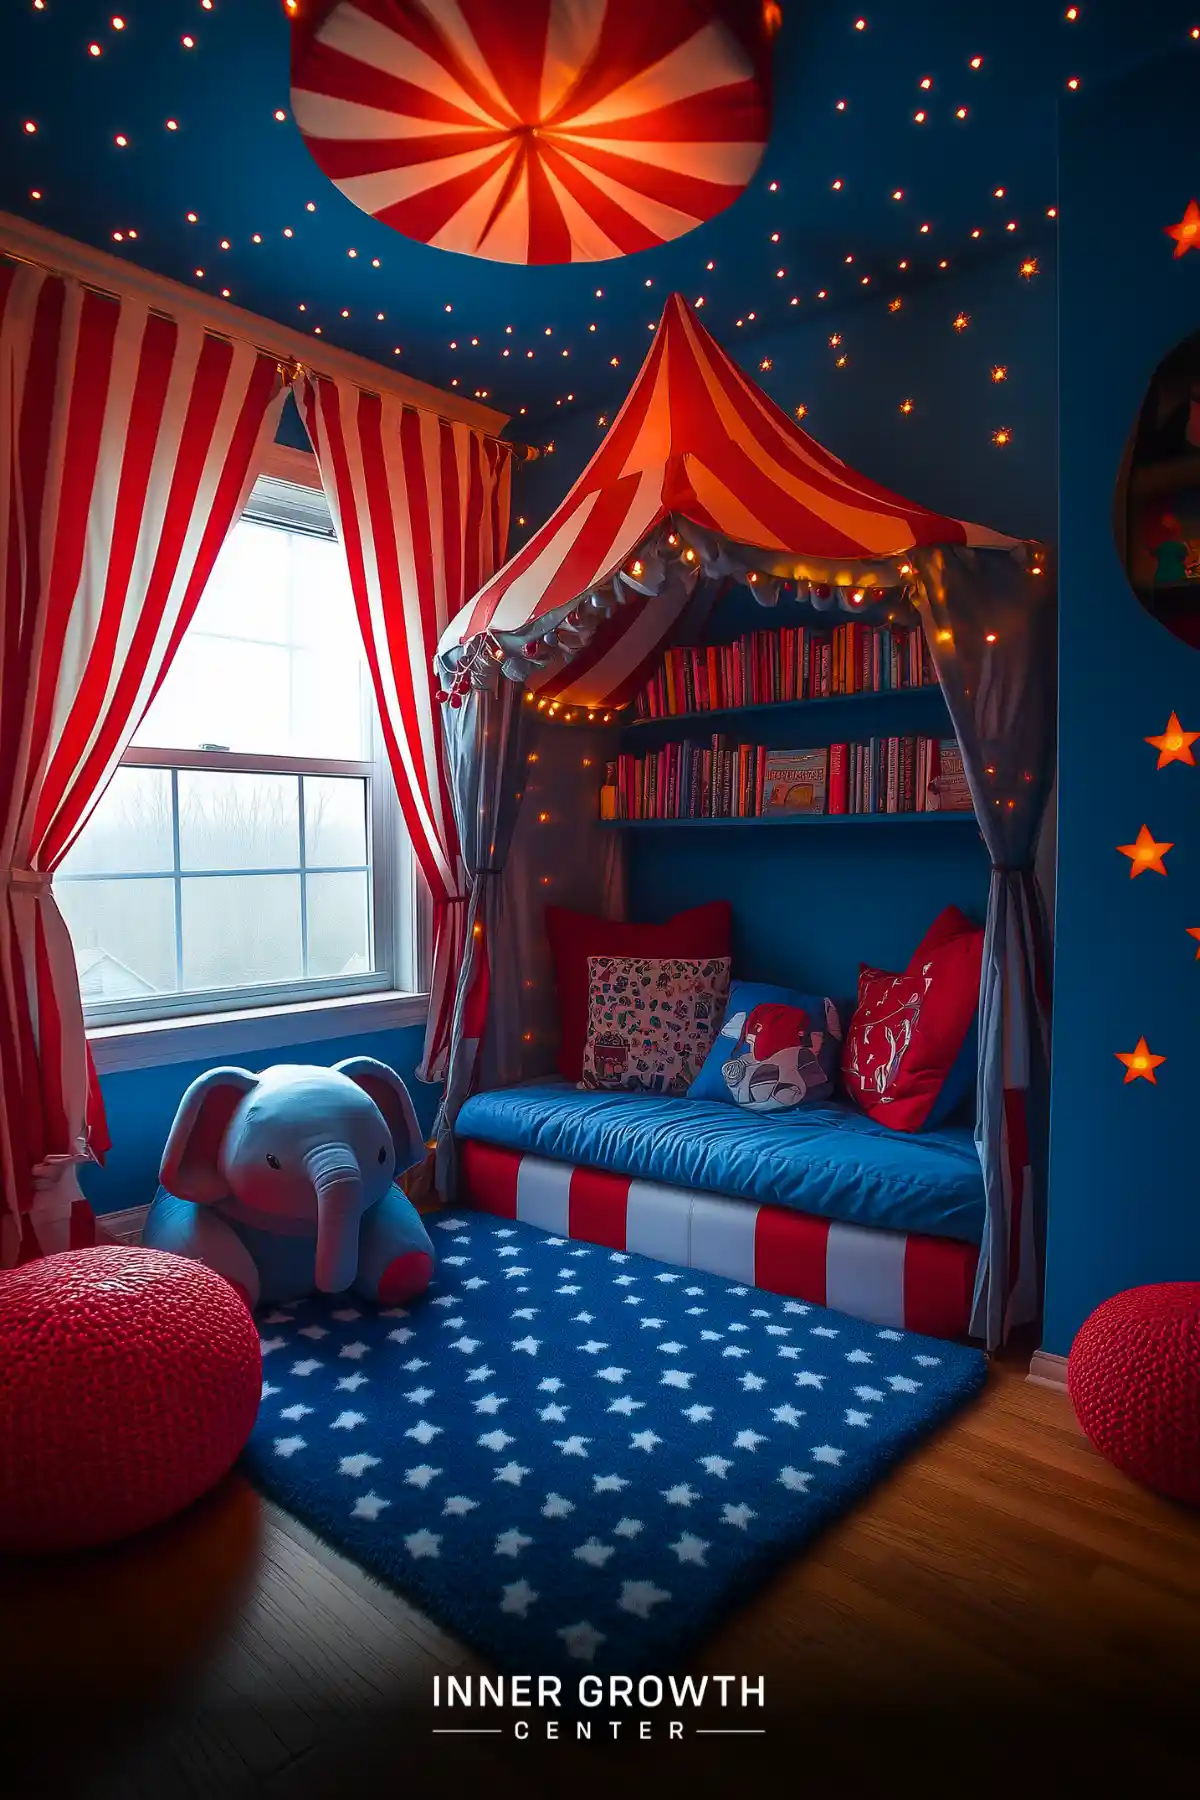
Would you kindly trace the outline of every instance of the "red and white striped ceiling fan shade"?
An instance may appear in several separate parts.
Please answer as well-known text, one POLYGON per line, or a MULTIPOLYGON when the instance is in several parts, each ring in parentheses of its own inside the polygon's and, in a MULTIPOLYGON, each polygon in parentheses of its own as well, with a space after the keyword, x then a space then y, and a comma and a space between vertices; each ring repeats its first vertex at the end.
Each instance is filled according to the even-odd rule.
POLYGON ((726 208, 740 195, 761 161, 770 125, 769 47, 781 11, 774 0, 334 0, 301 2, 292 24, 292 108, 298 125, 319 167, 356 206, 410 238, 440 248, 502 262, 546 265, 606 260, 672 241, 726 208))

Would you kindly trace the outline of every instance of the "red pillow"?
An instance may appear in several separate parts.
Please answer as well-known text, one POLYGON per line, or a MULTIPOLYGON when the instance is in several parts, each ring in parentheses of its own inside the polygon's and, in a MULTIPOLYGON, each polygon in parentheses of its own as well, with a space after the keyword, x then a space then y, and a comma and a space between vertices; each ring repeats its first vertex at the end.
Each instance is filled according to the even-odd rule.
POLYGON ((873 1120, 900 1131, 918 1132, 925 1124, 969 1032, 977 1009, 984 933, 954 908, 947 908, 926 934, 901 976, 861 965, 857 1007, 851 1019, 842 1055, 842 1075, 847 1092, 873 1120))
POLYGON ((563 1076, 577 1082, 581 1077, 589 1014, 588 957, 607 955, 647 958, 717 958, 730 956, 732 909, 728 901, 717 901, 678 913, 663 924, 652 925, 615 921, 551 905, 545 908, 545 926, 555 970, 560 1029, 558 1068, 563 1076))

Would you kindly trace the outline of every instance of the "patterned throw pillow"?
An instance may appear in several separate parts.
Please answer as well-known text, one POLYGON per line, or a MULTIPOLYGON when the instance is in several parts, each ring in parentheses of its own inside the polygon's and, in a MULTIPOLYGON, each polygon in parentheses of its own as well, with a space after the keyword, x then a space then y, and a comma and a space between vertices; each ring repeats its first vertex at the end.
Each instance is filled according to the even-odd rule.
POLYGON ((684 1095, 706 1058, 725 1008, 729 984, 730 958, 671 959, 600 956, 589 958, 589 1020, 581 1086, 590 1089, 631 1090, 684 1095))
POLYGON ((688 1097, 729 1102, 760 1112, 776 1112, 827 1099, 833 1093, 843 1033, 839 1009, 831 998, 810 996, 776 985, 733 981, 726 1016, 708 1058, 688 1097))

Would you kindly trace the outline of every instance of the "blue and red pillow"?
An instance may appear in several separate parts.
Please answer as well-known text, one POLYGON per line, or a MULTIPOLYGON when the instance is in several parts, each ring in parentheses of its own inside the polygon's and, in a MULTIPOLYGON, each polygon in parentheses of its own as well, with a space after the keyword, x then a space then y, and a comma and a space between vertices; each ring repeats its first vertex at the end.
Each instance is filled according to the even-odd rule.
POLYGON ((975 1038, 984 933, 956 907, 948 907, 933 922, 901 975, 861 965, 857 1006, 851 1019, 842 1058, 842 1078, 847 1094, 874 1120, 896 1130, 912 1132, 933 1127, 944 1121, 963 1099, 974 1077, 977 1056, 975 1038))
POLYGON ((833 1001, 768 984, 735 981, 731 984, 723 1027, 688 1093, 689 1098, 731 1102, 757 1112, 776 1112, 827 1099, 834 1089, 843 1030, 838 1008, 833 1001))

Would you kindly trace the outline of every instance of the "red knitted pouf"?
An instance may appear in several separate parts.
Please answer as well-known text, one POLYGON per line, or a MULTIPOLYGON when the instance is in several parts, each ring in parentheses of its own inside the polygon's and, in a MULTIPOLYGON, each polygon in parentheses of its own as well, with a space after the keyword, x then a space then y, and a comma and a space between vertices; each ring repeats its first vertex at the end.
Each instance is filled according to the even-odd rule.
POLYGON ((261 1394, 261 1358, 257 1331, 244 1302, 222 1277, 195 1261, 136 1246, 103 1246, 54 1254, 0 1275, 0 1551, 29 1553, 70 1550, 120 1539, 165 1519, 192 1503, 229 1470, 252 1430, 261 1394))
POLYGON ((1200 1505, 1200 1283, 1167 1283, 1130 1289, 1104 1302, 1085 1322, 1073 1343, 1068 1362, 1068 1391, 1083 1430, 1101 1453, 1131 1477, 1177 1500, 1200 1505))

